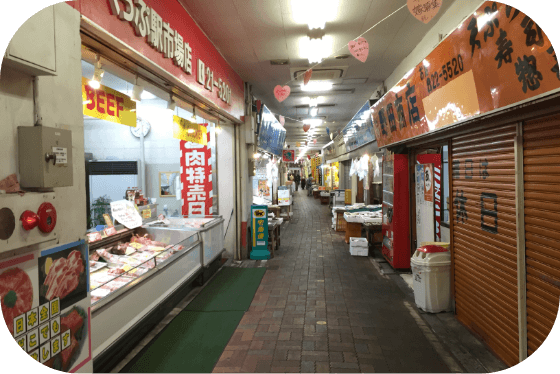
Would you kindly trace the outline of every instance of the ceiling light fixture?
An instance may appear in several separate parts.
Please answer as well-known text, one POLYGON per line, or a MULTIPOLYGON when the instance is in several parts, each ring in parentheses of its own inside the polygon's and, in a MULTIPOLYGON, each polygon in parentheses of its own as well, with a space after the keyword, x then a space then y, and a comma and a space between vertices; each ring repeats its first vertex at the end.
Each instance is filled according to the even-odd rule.
POLYGON ((318 113, 318 109, 315 105, 315 107, 311 107, 310 111, 310 115, 313 117, 316 117, 318 113))
POLYGON ((333 86, 334 85, 330 82, 326 81, 314 81, 310 82, 306 85, 301 85, 301 90, 307 92, 319 92, 328 91, 332 90, 333 86))
POLYGON ((176 103, 174 99, 172 94, 170 94, 170 100, 168 102, 167 110, 174 112, 176 108, 176 103))
POLYGON ((143 86, 139 85, 138 82, 138 77, 136 77, 134 86, 133 87, 132 91, 131 100, 135 101, 136 102, 140 102, 142 98, 141 97, 144 89, 143 86))
POLYGON ((295 22, 300 24, 304 23, 307 24, 310 30, 318 28, 323 29, 326 23, 332 21, 337 17, 339 9, 339 0, 292 0, 291 2, 293 18, 295 22))
POLYGON ((308 36, 301 40, 301 51, 303 56, 307 57, 310 64, 320 63, 324 59, 328 57, 332 52, 333 41, 332 37, 328 36, 324 36, 315 38, 308 36))
POLYGON ((88 85, 92 88, 96 90, 100 88, 101 84, 101 81, 104 74, 104 70, 102 68, 99 55, 96 55, 96 61, 94 65, 94 73, 92 78, 88 83, 88 85))

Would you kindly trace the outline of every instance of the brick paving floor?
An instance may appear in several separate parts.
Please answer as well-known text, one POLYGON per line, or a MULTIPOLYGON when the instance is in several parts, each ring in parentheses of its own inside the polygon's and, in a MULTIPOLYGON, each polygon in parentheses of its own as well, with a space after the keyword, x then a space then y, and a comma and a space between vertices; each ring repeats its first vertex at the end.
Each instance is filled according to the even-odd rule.
POLYGON ((367 257, 354 257, 350 255, 342 233, 338 233, 331 229, 331 218, 328 207, 320 204, 318 199, 307 197, 305 190, 295 193, 294 218, 282 228, 282 245, 275 258, 266 262, 267 269, 249 310, 245 314, 215 367, 213 372, 449 372, 450 370, 425 336, 404 304, 405 295, 394 282, 380 275, 367 257))

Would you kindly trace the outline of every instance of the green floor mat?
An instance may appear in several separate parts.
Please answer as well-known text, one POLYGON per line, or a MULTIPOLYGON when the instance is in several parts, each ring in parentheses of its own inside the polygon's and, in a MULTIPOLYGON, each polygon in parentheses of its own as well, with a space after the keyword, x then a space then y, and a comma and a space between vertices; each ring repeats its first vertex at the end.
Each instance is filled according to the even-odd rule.
POLYGON ((249 307, 264 275, 266 268, 238 268, 224 267, 202 290, 189 305, 162 330, 121 372, 136 373, 210 373, 218 360, 246 311, 249 307))
POLYGON ((191 311, 244 311, 248 310, 267 268, 242 268, 224 267, 189 305, 184 309, 191 311))
POLYGON ((183 311, 141 352, 126 366, 122 372, 135 373, 210 373, 220 356, 243 316, 245 311, 215 312, 203 312, 183 311))

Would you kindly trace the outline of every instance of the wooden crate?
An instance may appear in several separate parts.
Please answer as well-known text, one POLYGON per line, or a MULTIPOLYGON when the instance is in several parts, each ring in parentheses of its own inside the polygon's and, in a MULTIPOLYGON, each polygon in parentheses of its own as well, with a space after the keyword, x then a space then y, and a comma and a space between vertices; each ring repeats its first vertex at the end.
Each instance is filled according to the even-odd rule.
POLYGON ((362 237, 362 223, 356 222, 347 222, 346 229, 345 241, 348 245, 350 237, 362 237))
POLYGON ((328 196, 320 196, 321 205, 328 205, 330 200, 330 197, 328 196))
POLYGON ((346 230, 346 225, 347 223, 345 219, 344 218, 344 212, 342 211, 340 212, 336 212, 337 217, 336 218, 336 230, 334 231, 341 232, 345 232, 346 230))

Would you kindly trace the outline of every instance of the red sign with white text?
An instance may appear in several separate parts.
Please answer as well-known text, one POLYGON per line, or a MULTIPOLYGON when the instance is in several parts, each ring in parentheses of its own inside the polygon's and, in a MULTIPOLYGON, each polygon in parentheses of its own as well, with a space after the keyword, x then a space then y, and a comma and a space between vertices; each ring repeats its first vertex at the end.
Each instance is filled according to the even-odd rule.
POLYGON ((239 120, 244 113, 244 82, 225 60, 183 7, 177 0, 158 1, 154 0, 135 1, 131 0, 80 0, 67 2, 88 19, 139 53, 179 79, 195 92, 239 120))
MULTIPOLYGON (((206 145, 201 145, 194 143, 180 140, 181 152, 181 178, 182 188, 181 192, 182 196, 182 215, 188 216, 203 215, 211 215, 213 201, 212 190, 212 178, 211 149, 206 145)), ((210 141, 208 132, 208 142, 210 141)), ((206 126, 209 124, 202 124, 206 126)))
POLYGON ((503 3, 487 1, 467 18, 420 63, 406 74, 396 85, 370 108, 376 137, 379 146, 384 146, 423 134, 454 123, 480 115, 560 88, 560 73, 556 55, 550 41, 540 27, 522 12, 503 3))

